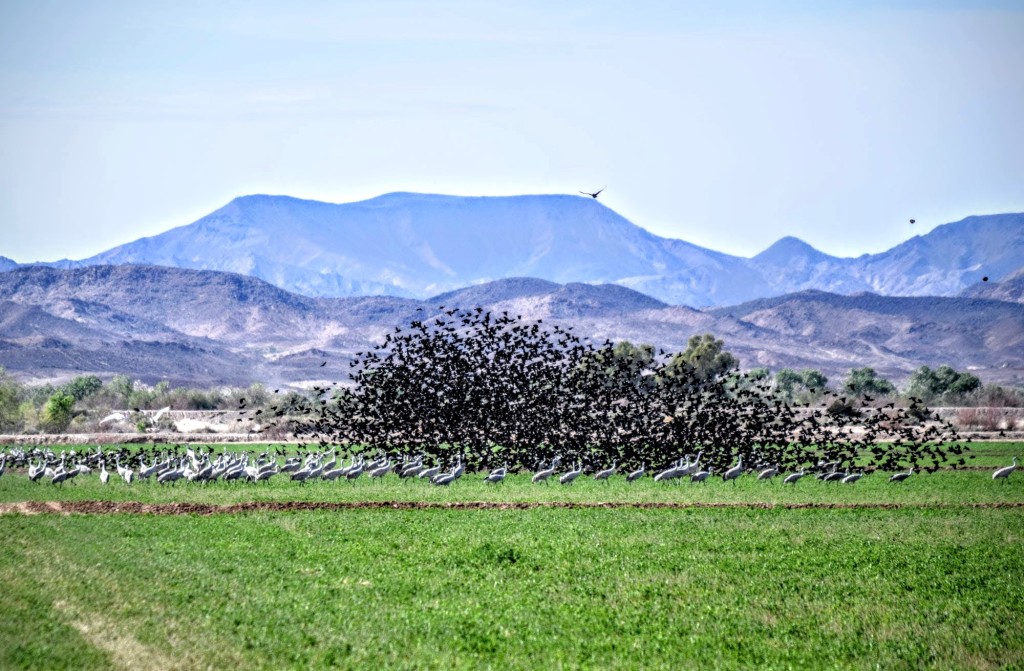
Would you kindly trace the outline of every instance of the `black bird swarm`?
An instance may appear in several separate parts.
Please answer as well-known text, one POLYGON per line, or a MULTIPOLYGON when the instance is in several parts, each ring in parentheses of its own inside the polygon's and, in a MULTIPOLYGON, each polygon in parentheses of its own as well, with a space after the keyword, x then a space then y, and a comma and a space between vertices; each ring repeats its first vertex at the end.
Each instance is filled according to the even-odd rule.
POLYGON ((276 411, 281 420, 303 440, 355 453, 376 450, 393 457, 425 456, 440 464, 462 463, 473 470, 500 466, 532 470, 556 457, 594 469, 615 462, 623 468, 668 466, 686 454, 703 451, 703 463, 721 473, 742 456, 745 465, 778 464, 783 471, 837 462, 840 468, 895 470, 910 466, 935 471, 949 455, 960 455, 964 448, 951 424, 938 422, 929 410, 916 402, 910 408, 853 406, 855 400, 828 393, 820 407, 785 403, 766 381, 752 378, 734 368, 716 372, 680 353, 642 356, 626 355, 610 341, 599 344, 572 334, 572 330, 503 313, 497 316, 480 309, 441 309, 436 317, 397 327, 370 351, 359 353, 352 363, 351 385, 315 388, 315 398, 276 411), (837 405, 854 411, 835 412, 837 405))

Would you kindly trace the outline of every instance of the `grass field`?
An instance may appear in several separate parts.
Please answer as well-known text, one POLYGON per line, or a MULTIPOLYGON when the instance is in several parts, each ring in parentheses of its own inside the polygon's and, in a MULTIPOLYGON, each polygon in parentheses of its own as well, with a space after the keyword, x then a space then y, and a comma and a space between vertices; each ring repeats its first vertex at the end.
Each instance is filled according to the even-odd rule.
MULTIPOLYGON (((99 485, 96 477, 61 488, 30 483, 19 473, 0 477, 0 501, 97 500, 228 503, 244 501, 560 501, 793 503, 902 503, 911 507, 892 509, 671 509, 381 510, 377 509, 197 515, 0 515, 0 588, 6 613, 0 619, 0 669, 289 668, 525 669, 836 668, 1024 668, 1024 509, 958 507, 965 502, 1024 503, 1024 472, 994 483, 990 471, 942 471, 894 485, 878 473, 848 487, 804 479, 793 489, 743 478, 735 487, 717 480, 706 485, 578 481, 572 487, 531 485, 526 474, 495 487, 468 476, 446 489, 419 482, 296 483, 276 479, 267 485, 99 485)), ((981 457, 1003 466, 1024 444, 975 446, 981 457)))

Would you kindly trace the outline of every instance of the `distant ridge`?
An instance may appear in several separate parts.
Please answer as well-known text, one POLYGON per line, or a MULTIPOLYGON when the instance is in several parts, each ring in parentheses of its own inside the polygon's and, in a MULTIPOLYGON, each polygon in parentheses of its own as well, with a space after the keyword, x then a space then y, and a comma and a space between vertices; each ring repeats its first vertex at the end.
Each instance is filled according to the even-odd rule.
POLYGON ((793 237, 785 237, 751 259, 709 250, 682 240, 663 238, 646 231, 591 197, 571 195, 531 195, 500 197, 464 197, 428 194, 392 193, 356 203, 334 204, 282 196, 256 195, 237 198, 199 221, 111 249, 86 260, 54 262, 53 267, 77 267, 100 264, 140 264, 233 272, 252 276, 301 295, 330 297, 382 295, 422 298, 499 279, 529 277, 558 283, 615 284, 636 290, 672 305, 721 306, 808 289, 846 294, 865 291, 886 295, 956 295, 985 276, 997 280, 1024 266, 1024 213, 978 216, 942 226, 881 253, 846 259, 830 256, 793 237))
POLYGON ((575 333, 595 339, 628 340, 680 352, 692 335, 710 332, 721 338, 746 368, 818 368, 838 382, 851 367, 870 366, 896 381, 904 380, 917 366, 948 364, 975 372, 986 381, 1024 384, 1024 310, 1019 303, 988 298, 950 297, 889 297, 866 293, 850 296, 811 290, 710 310, 673 306, 620 285, 562 284, 530 278, 502 279, 439 294, 423 301, 398 297, 315 298, 288 292, 258 279, 234 273, 138 265, 63 269, 31 265, 0 273, 0 365, 22 378, 38 381, 64 380, 76 374, 126 374, 151 383, 162 379, 189 384, 307 383, 326 380, 345 382, 353 355, 380 342, 386 333, 415 319, 436 319, 446 309, 475 307, 575 327, 575 333))

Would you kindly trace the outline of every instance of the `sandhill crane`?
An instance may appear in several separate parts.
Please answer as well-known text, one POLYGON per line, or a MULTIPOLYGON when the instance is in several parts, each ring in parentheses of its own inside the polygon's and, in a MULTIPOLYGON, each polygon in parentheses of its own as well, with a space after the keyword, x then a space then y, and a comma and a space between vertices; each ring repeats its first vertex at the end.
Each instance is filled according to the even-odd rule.
POLYGON ((560 476, 559 479, 560 484, 566 485, 570 484, 583 473, 582 466, 578 464, 576 469, 567 472, 560 476))
POLYGON ((39 479, 44 475, 46 469, 44 462, 34 466, 30 466, 28 470, 28 477, 30 481, 38 483, 39 479))
POLYGON ((101 463, 100 482, 105 485, 109 482, 110 473, 105 469, 105 462, 101 463))
POLYGON ((4 473, 7 459, 7 455, 6 454, 1 457, 0 458, 0 476, 1 478, 4 473))
MULTIPOLYGON (((241 464, 237 464, 230 467, 223 473, 223 480, 226 482, 233 481, 241 479, 244 474, 245 476, 245 467, 241 464)), ((162 476, 158 476, 158 483, 160 480, 162 476)))
POLYGON ((762 470, 758 473, 757 480, 767 480, 770 482, 772 478, 779 474, 778 465, 778 464, 762 470))
POLYGON ((690 455, 686 456, 685 462, 682 467, 678 471, 676 477, 684 477, 700 471, 699 464, 704 451, 699 451, 692 463, 690 460, 690 455))
POLYGON ((723 475, 723 480, 726 481, 732 480, 735 487, 735 481, 743 474, 742 455, 741 455, 736 466, 729 468, 723 475))
POLYGON ((430 480, 440 472, 440 467, 439 465, 427 468, 424 468, 419 472, 417 477, 421 479, 426 479, 430 480))
POLYGON ((864 472, 862 471, 855 473, 851 473, 842 478, 841 481, 842 484, 853 484, 864 476, 864 472))
POLYGON ((656 474, 654 477, 654 482, 668 481, 678 477, 682 468, 682 460, 679 460, 676 464, 656 474))
POLYGON ((499 483, 505 479, 507 472, 507 466, 502 466, 502 467, 494 469, 484 478, 484 482, 499 483))
POLYGON ((1001 479, 1007 480, 1010 475, 1017 467, 1017 457, 1013 457, 1011 466, 1003 467, 994 471, 992 476, 993 480, 1003 478, 1001 479))
POLYGON ((168 482, 173 483, 185 476, 182 469, 172 469, 158 476, 157 481, 160 484, 164 484, 168 482))
POLYGON ((494 483, 496 484, 501 482, 506 478, 506 473, 504 469, 499 469, 489 474, 484 478, 484 482, 494 483))
POLYGON ((399 474, 401 478, 409 478, 418 476, 424 469, 422 457, 417 460, 405 466, 399 474))
POLYGON ((802 469, 802 470, 791 474, 785 477, 782 484, 790 484, 795 486, 796 482, 806 474, 806 469, 802 469))
POLYGON ((629 473, 626 477, 626 482, 632 482, 641 478, 646 474, 645 463, 640 468, 629 473))
POLYGON ((699 471, 690 475, 691 482, 697 482, 706 484, 706 480, 712 473, 713 469, 709 468, 709 469, 699 471))
POLYGON ((823 482, 829 482, 840 481, 849 475, 849 473, 845 471, 834 471, 825 475, 822 479, 823 482))
POLYGON ((255 482, 264 481, 268 481, 272 477, 280 472, 280 469, 274 464, 270 464, 268 468, 261 469, 256 475, 254 479, 255 482))
POLYGON ((532 477, 531 481, 534 483, 543 482, 547 482, 550 477, 554 474, 558 459, 557 458, 553 459, 549 468, 538 471, 532 477))
POLYGON ((611 476, 615 474, 617 465, 614 461, 613 465, 609 468, 598 472, 593 476, 595 480, 603 480, 607 482, 611 476))
POLYGON ((900 472, 895 474, 890 477, 889 482, 903 482, 913 474, 914 468, 912 467, 906 472, 900 472))
POLYGON ((312 477, 312 472, 309 468, 296 471, 291 474, 290 479, 294 481, 298 481, 300 484, 304 484, 306 481, 312 477))
POLYGON ((325 480, 331 481, 335 480, 344 475, 346 471, 346 467, 341 467, 329 470, 325 470, 320 477, 325 480))
POLYGON ((122 478, 126 485, 131 485, 134 478, 134 474, 133 470, 129 468, 125 468, 120 474, 122 478))
POLYGON ((368 476, 372 478, 378 478, 382 477, 388 473, 391 469, 392 465, 389 458, 381 467, 375 468, 368 472, 368 476))
POLYGON ((317 464, 308 470, 308 475, 307 480, 314 480, 320 477, 324 470, 324 466, 317 464))
POLYGON ((155 459, 152 465, 147 467, 140 460, 139 477, 141 479, 147 479, 151 476, 157 471, 159 467, 159 463, 155 459))
POLYGON ((349 468, 345 474, 346 479, 353 482, 361 476, 364 470, 364 466, 362 461, 353 466, 349 468))
POLYGON ((448 486, 458 478, 454 470, 452 472, 440 474, 433 477, 430 481, 432 484, 440 486, 448 486))
POLYGON ((334 469, 337 464, 337 455, 336 451, 331 451, 331 460, 323 464, 323 473, 334 469))
POLYGON ((821 480, 830 474, 836 472, 840 464, 840 461, 835 461, 826 463, 823 461, 819 461, 817 466, 818 466, 819 471, 815 478, 821 480))

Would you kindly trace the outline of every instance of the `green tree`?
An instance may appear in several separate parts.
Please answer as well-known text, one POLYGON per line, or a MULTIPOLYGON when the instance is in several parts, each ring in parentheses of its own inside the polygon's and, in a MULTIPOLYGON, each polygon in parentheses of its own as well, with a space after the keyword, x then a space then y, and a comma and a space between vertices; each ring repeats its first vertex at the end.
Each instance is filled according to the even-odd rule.
POLYGON ((20 406, 22 402, 23 392, 21 385, 12 377, 7 374, 4 368, 0 366, 0 431, 13 431, 20 430, 22 424, 20 406))
POLYGON ((946 395, 961 395, 976 391, 981 388, 981 381, 977 376, 964 372, 958 372, 948 365, 944 365, 933 371, 927 366, 922 366, 911 375, 908 391, 910 395, 928 399, 946 395))
POLYGON ((802 375, 793 369, 785 368, 778 371, 775 375, 775 382, 777 390, 783 395, 788 398, 792 398, 803 386, 804 382, 802 375))
POLYGON ((88 376, 77 376, 63 386, 61 390, 73 396, 76 401, 80 401, 94 394, 102 388, 103 384, 101 379, 93 374, 88 376))
POLYGON ((122 402, 127 405, 135 387, 134 383, 128 376, 122 375, 115 375, 108 384, 110 391, 122 402))
POLYGON ((621 341, 616 343, 612 349, 612 362, 609 362, 611 366, 608 370, 609 374, 614 369, 627 373, 632 377, 641 375, 644 370, 649 368, 654 363, 654 347, 648 344, 634 345, 628 341, 621 341))
POLYGON ((890 394, 896 391, 893 384, 884 378, 879 377, 874 369, 870 367, 865 367, 858 369, 851 369, 843 387, 844 391, 859 396, 863 396, 867 394, 890 394))
POLYGON ((708 380, 738 368, 739 362, 737 358, 724 349, 724 341, 717 339, 711 334, 693 335, 689 340, 686 350, 680 354, 676 355, 670 363, 667 371, 671 374, 673 368, 685 366, 693 368, 699 380, 708 380))
POLYGON ((65 431, 72 421, 75 402, 75 397, 64 391, 56 391, 45 404, 42 420, 45 429, 52 433, 61 433, 65 431))
POLYGON ((746 374, 746 379, 751 383, 757 383, 768 379, 771 375, 770 370, 765 367, 759 367, 748 370, 746 374))
POLYGON ((819 395, 827 387, 828 379, 821 371, 813 369, 806 369, 802 372, 803 382, 804 386, 814 393, 819 395))
POLYGON ((802 393, 815 397, 820 396, 826 387, 828 379, 823 373, 814 369, 806 369, 799 372, 787 368, 779 371, 775 376, 776 389, 784 396, 788 398, 793 398, 802 393))

